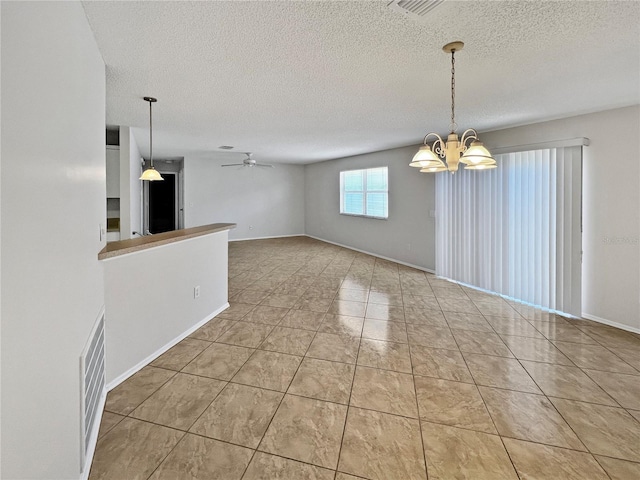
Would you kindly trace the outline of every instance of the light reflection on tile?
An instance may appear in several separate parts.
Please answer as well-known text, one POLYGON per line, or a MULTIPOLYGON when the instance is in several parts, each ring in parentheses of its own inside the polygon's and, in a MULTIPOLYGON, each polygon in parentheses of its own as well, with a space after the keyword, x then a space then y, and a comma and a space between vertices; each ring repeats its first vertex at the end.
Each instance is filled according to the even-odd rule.
POLYGON ((402 343, 408 343, 407 336, 406 327, 404 323, 370 319, 366 318, 364 323, 364 327, 362 333, 362 337, 365 338, 402 343))
POLYGON ((601 404, 617 406, 616 402, 601 388, 581 370, 575 367, 542 363, 534 362, 522 361, 524 367, 546 395, 563 398, 579 400, 601 404))
POLYGON ((421 375, 469 383, 473 383, 473 379, 469 372, 462 354, 458 351, 443 349, 437 349, 414 345, 410 347, 410 352, 414 375, 421 375))
POLYGON ((406 344, 367 339, 362 338, 357 360, 358 365, 362 365, 372 367, 402 372, 411 373, 411 364, 409 346, 406 344))
POLYGON ((464 428, 489 433, 497 433, 483 401, 475 385, 427 377, 415 377, 415 382, 420 418, 426 421, 464 428))
POLYGON ((327 314, 324 318, 322 323, 317 331, 324 333, 330 333, 355 337, 361 337, 364 323, 364 319, 360 317, 354 317, 339 315, 327 314))
POLYGON ((555 446, 585 451, 584 446, 563 418, 554 408, 550 401, 545 396, 485 387, 478 387, 500 434, 504 436, 555 446))
POLYGON ((351 316, 364 317, 367 306, 366 303, 357 302, 341 300, 335 300, 329 309, 327 313, 351 316))
POLYGON ((474 379, 477 385, 481 385, 539 394, 542 393, 517 359, 463 353, 464 357, 474 379))
POLYGON ((583 368, 613 372, 634 374, 637 375, 640 373, 607 349, 599 345, 592 345, 564 342, 555 342, 555 346, 561 351, 579 367, 583 368))

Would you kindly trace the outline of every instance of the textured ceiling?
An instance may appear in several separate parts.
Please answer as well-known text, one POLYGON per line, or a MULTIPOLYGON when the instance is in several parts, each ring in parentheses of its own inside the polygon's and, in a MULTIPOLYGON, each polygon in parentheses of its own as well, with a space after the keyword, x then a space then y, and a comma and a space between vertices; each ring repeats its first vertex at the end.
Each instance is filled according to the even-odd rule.
POLYGON ((427 131, 446 133, 449 125, 449 57, 441 51, 442 45, 454 40, 465 41, 465 49, 456 55, 457 121, 460 129, 488 130, 640 103, 640 2, 487 1, 457 2, 448 0, 432 11, 422 24, 389 9, 386 1, 286 1, 134 2, 90 1, 82 2, 107 67, 107 125, 132 125, 143 154, 148 154, 148 104, 141 99, 147 94, 159 98, 154 107, 154 152, 158 157, 195 155, 226 160, 232 156, 216 147, 233 144, 237 151, 253 151, 258 161, 306 163, 418 143, 427 131))

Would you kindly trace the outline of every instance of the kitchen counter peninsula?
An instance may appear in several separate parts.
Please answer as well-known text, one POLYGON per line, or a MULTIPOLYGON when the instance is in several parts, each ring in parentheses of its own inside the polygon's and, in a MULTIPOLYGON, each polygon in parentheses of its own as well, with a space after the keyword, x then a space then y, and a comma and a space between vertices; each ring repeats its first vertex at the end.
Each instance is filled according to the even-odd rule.
POLYGON ((110 258, 172 243, 235 228, 237 224, 231 223, 215 223, 212 224, 167 232, 108 243, 98 254, 98 260, 105 260, 110 258))

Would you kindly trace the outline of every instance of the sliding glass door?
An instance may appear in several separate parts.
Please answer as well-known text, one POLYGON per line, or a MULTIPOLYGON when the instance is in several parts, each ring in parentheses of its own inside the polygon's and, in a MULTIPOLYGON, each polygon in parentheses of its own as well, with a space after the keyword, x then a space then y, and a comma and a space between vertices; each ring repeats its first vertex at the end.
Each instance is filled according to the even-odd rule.
POLYGON ((578 316, 581 312, 581 223, 582 147, 575 146, 496 155, 499 168, 487 171, 458 171, 457 175, 439 174, 436 181, 436 271, 438 275, 501 294, 541 307, 578 316))

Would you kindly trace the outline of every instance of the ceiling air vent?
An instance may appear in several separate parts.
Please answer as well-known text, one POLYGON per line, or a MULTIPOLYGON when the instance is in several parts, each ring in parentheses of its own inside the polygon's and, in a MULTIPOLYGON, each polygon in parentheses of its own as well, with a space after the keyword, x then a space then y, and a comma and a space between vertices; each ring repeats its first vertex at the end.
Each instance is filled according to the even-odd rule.
POLYGON ((405 15, 415 19, 424 20, 424 17, 431 11, 443 2, 445 0, 393 0, 388 6, 392 9, 405 15))

